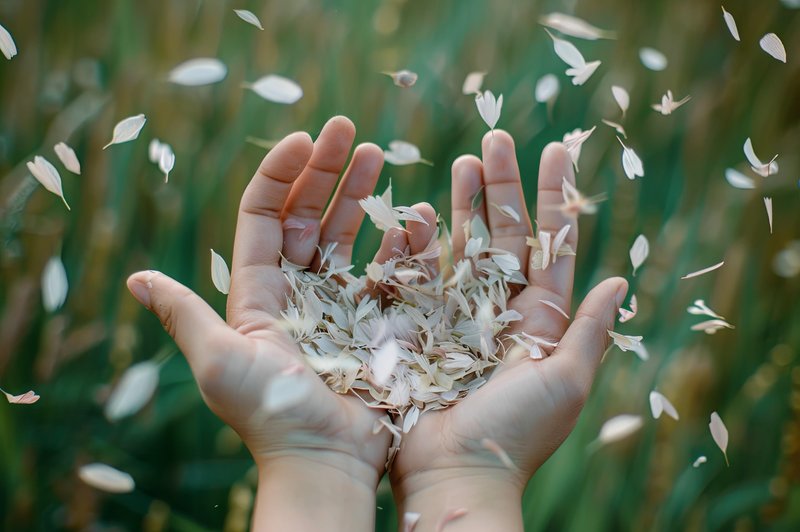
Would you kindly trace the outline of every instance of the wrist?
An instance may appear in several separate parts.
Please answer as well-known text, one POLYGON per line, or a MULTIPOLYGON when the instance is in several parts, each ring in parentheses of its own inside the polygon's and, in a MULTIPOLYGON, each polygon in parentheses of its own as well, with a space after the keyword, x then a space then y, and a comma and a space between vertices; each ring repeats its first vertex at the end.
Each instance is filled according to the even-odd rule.
POLYGON ((508 531, 523 530, 521 500, 525 486, 515 475, 499 472, 497 468, 487 467, 457 467, 417 472, 391 479, 400 518, 407 512, 421 514, 415 532, 435 531, 450 516, 460 515, 447 524, 447 530, 452 532, 494 529, 508 531))
POLYGON ((253 520, 253 530, 344 530, 353 531, 374 529, 375 509, 375 493, 379 477, 375 468, 349 455, 334 451, 314 451, 316 452, 279 454, 256 460, 258 471, 258 490, 253 520))

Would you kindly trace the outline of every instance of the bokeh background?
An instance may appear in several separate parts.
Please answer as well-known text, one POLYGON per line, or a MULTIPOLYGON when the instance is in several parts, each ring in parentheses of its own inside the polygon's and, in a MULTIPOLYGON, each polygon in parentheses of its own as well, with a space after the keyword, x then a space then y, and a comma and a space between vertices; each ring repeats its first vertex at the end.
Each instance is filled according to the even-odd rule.
MULTIPOLYGON (((316 134, 330 115, 347 114, 358 126, 357 140, 387 145, 393 138, 414 142, 434 166, 384 167, 379 190, 392 178, 397 204, 426 200, 449 212, 449 165, 461 153, 478 153, 485 126, 460 86, 469 71, 487 71, 484 87, 505 95, 500 125, 514 136, 529 198, 533 203, 539 153, 545 144, 576 128, 599 127, 583 148, 578 184, 584 193, 608 195, 595 216, 582 216, 575 298, 607 275, 626 275, 639 300, 640 315, 617 330, 643 336, 652 356, 648 363, 612 348, 574 433, 533 478, 525 495, 525 523, 528 530, 796 530, 800 525, 800 126, 800 12, 791 0, 730 0, 724 5, 737 19, 742 42, 730 38, 718 3, 687 0, 510 1, 319 0, 2 0, 0 22, 14 37, 20 54, 0 67, 0 387, 17 394, 33 388, 43 397, 34 406, 0 404, 0 530, 242 530, 248 526, 255 477, 250 458, 236 436, 205 409, 186 364, 156 320, 128 295, 123 280, 136 269, 157 268, 186 283, 223 313, 225 299, 211 285, 209 247, 230 261, 238 200, 265 150, 246 139, 275 140, 296 129, 316 134), (617 33, 617 40, 573 41, 586 57, 604 62, 585 86, 573 87, 537 18, 551 11, 569 12, 617 33), (167 357, 154 399, 135 416, 113 423, 103 416, 103 405, 115 383, 132 362, 167 357), (631 145, 644 161, 645 177, 630 182, 622 172, 619 144, 601 118, 622 119, 609 89, 613 83, 628 88, 633 103, 623 122, 631 145), (194 57, 219 57, 230 69, 225 81, 208 87, 184 88, 165 81, 171 67, 194 57), (756 179, 757 190, 735 190, 723 178, 727 166, 749 173, 741 146, 748 136, 763 159, 779 152, 780 174, 756 179), (127 495, 106 495, 80 482, 75 470, 97 460, 133 474, 138 488, 127 495), (297 79, 306 94, 290 107, 268 102, 240 86, 270 72, 297 79), (52 314, 43 310, 40 284, 42 269, 52 255, 64 260, 70 286, 66 305, 52 314), (588 453, 603 421, 622 412, 644 416, 644 429, 627 439, 588 453), (59 166, 72 212, 31 178, 24 163, 40 153, 59 166), (711 335, 689 330, 700 318, 685 311, 699 297, 737 327, 711 335), (117 120, 142 112, 149 119, 138 140, 102 151, 117 120), (154 136, 172 144, 178 158, 168 184, 147 156, 147 144, 154 136), (730 430, 729 468, 708 433, 709 414, 716 409, 730 430), (651 419, 647 396, 655 387, 673 400, 681 420, 651 419), (532 97, 536 80, 548 72, 558 75, 562 92, 549 108, 532 97), (51 149, 60 140, 75 147, 84 169, 79 177, 62 170, 51 149), (650 239, 652 253, 633 278, 627 250, 640 232, 650 239), (757 40, 768 31, 778 33, 788 50, 788 65, 762 53, 757 40), (667 89, 693 100, 666 118, 649 108, 667 89), (643 46, 657 47, 669 57, 668 69, 656 73, 643 68, 636 51, 643 46), (402 90, 380 73, 405 68, 420 73, 415 87, 402 90), (265 25, 262 32, 236 17, 233 8, 251 9, 265 25), (723 269, 683 282, 679 276, 723 260, 723 269), (762 197, 774 197, 774 234, 770 234, 762 197), (694 470, 692 461, 703 453, 709 462, 694 470)), ((377 530, 397 530, 389 484, 382 483, 378 499, 377 530)), ((377 247, 379 232, 365 223, 356 256, 359 268, 377 247)))

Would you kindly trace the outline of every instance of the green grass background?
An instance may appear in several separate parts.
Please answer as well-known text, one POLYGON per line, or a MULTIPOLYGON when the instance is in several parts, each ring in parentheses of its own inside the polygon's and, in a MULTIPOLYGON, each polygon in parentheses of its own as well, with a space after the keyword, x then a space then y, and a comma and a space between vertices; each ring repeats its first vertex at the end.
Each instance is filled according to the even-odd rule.
MULTIPOLYGON (((524 497, 527 530, 796 530, 800 524, 800 281, 773 273, 774 255, 800 236, 800 14, 777 1, 731 0, 724 6, 737 17, 742 43, 732 40, 717 3, 693 0, 495 1, 240 0, 2 0, 0 23, 13 34, 20 55, 0 66, 0 385, 16 394, 34 388, 43 398, 33 406, 0 404, 0 530, 239 530, 247 525, 254 478, 249 457, 235 435, 205 409, 182 356, 169 358, 153 401, 135 417, 109 424, 101 407, 115 381, 130 364, 173 351, 173 342, 125 290, 124 277, 138 269, 157 268, 188 284, 222 313, 225 299, 210 283, 209 247, 230 260, 238 199, 265 150, 244 141, 249 136, 275 140, 296 129, 316 134, 329 116, 342 113, 355 121, 358 141, 411 140, 435 166, 384 167, 379 190, 391 179, 399 205, 425 200, 449 212, 449 165, 461 153, 478 153, 485 126, 460 86, 468 71, 488 71, 484 87, 505 95, 501 126, 514 136, 527 193, 533 203, 539 153, 545 144, 578 127, 599 126, 583 149, 578 185, 586 194, 608 194, 597 215, 582 217, 575 298, 607 275, 626 275, 639 299, 640 316, 617 330, 644 336, 653 358, 644 364, 630 354, 611 349, 574 433, 533 478, 524 497), (586 57, 604 62, 585 86, 572 87, 537 17, 552 11, 570 12, 618 33, 618 40, 574 41, 586 57), (63 140, 75 148, 84 168, 81 177, 61 171, 71 212, 29 176, 24 163, 40 153, 55 162, 52 145, 63 140), (621 119, 609 89, 613 83, 629 88, 633 103, 624 121, 629 141, 644 161, 645 176, 631 183, 622 173, 619 144, 600 118, 621 119), (757 180, 757 191, 735 190, 724 181, 725 167, 746 168, 741 146, 749 135, 763 159, 779 152, 780 174, 757 180), (228 78, 212 87, 186 88, 165 83, 167 72, 183 60, 217 56, 229 66, 228 78), (76 468, 90 461, 104 461, 134 475, 136 492, 115 496, 97 492, 77 480, 76 468), (303 85, 305 96, 291 107, 266 102, 240 86, 270 72, 291 77, 303 85), (62 256, 71 286, 65 306, 51 315, 42 310, 39 275, 53 254, 62 256), (643 415, 646 425, 637 435, 589 454, 586 448, 607 418, 624 412, 643 415), (686 306, 700 297, 737 327, 709 336, 688 329, 701 318, 686 313, 686 306), (118 119, 143 112, 149 120, 138 140, 101 151, 118 119), (172 144, 178 158, 168 185, 147 158, 147 144, 153 136, 172 144), (545 73, 557 73, 563 90, 551 110, 533 100, 535 81, 545 73), (647 395, 655 387, 670 397, 682 416, 679 422, 650 418, 647 395), (710 437, 706 424, 717 409, 731 432, 728 468, 710 437), (633 278, 627 250, 639 232, 650 238, 651 257, 633 278), (789 64, 780 64, 759 50, 758 38, 775 31, 787 46, 789 64), (648 72, 637 59, 641 46, 656 46, 671 60, 664 72, 648 72), (649 108, 667 89, 693 100, 666 118, 649 108), (420 73, 415 87, 401 90, 379 72, 404 68, 420 73), (263 33, 236 18, 232 8, 252 9, 265 25, 263 33), (712 274, 682 282, 679 276, 723 260, 726 266, 712 274), (770 236, 761 196, 774 197, 775 231, 770 236), (690 463, 702 453, 710 460, 697 470, 690 463)), ((377 530, 396 530, 396 516, 388 484, 380 484, 377 530)), ((375 251, 380 234, 365 224, 357 252, 358 267, 375 251)))

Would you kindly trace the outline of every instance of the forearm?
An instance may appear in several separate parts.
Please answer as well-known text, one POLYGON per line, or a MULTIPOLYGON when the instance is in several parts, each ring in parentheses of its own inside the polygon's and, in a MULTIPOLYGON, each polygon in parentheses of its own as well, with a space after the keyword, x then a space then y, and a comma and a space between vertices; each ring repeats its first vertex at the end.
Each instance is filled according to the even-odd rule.
POLYGON ((521 500, 523 488, 513 479, 495 475, 496 470, 467 470, 459 469, 416 473, 396 482, 394 488, 400 519, 408 512, 421 514, 413 532, 425 532, 438 530, 442 528, 448 532, 475 532, 488 530, 523 531, 521 500))
POLYGON ((374 472, 360 470, 365 466, 337 456, 330 460, 291 456, 273 459, 258 464, 259 476, 255 510, 253 515, 252 528, 254 532, 287 530, 306 531, 370 531, 374 530, 376 476, 374 472))

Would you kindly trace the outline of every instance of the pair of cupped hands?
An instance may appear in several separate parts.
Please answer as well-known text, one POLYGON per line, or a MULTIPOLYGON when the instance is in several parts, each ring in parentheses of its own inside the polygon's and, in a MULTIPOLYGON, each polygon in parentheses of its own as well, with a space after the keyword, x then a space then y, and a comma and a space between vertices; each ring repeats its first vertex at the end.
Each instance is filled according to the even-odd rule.
MULTIPOLYGON (((315 143, 305 131, 289 134, 266 155, 245 191, 239 208, 226 322, 195 293, 162 273, 147 271, 132 274, 127 283, 135 298, 157 315, 188 360, 206 404, 239 434, 257 462, 259 482, 252 527, 259 530, 365 530, 374 528, 376 487, 383 474, 392 435, 386 430, 372 431, 384 411, 368 408, 359 397, 332 392, 310 367, 302 366, 299 377, 308 380, 306 399, 279 413, 265 413, 263 400, 266 384, 279 373, 297 371, 302 352, 280 323, 288 286, 280 267, 281 256, 296 264, 318 269, 321 249, 336 241, 334 262, 350 265, 353 245, 364 215, 357 201, 372 194, 383 165, 383 151, 369 142, 357 146, 340 180, 355 137, 355 126, 344 116, 327 121, 315 143)), ((570 433, 585 402, 628 284, 621 278, 606 279, 587 294, 571 322, 541 300, 550 301, 570 313, 575 256, 564 256, 545 270, 528 267, 532 254, 525 238, 534 234, 524 197, 513 141, 508 133, 497 129, 483 137, 481 158, 465 154, 452 164, 452 242, 455 261, 463 257, 465 240, 462 224, 479 215, 490 230, 492 247, 517 255, 529 284, 507 303, 524 317, 506 332, 523 332, 559 342, 551 356, 539 361, 511 350, 482 388, 449 409, 425 412, 403 440, 389 475, 399 514, 416 523, 416 531, 433 530, 447 523, 447 530, 522 530, 521 495, 529 479, 570 433), (515 467, 508 468, 481 444, 488 439, 508 454, 515 467), (518 223, 493 205, 509 206, 521 215, 518 223), (484 187, 485 201, 472 211, 472 198, 484 187)), ((570 156, 562 144, 552 143, 543 150, 538 177, 537 228, 554 233, 570 223, 566 244, 577 250, 578 220, 562 211, 562 179, 575 183, 570 156)), ((375 260, 386 261, 398 250, 422 251, 436 231, 436 210, 425 202, 412 207, 429 223, 407 222, 407 232, 394 229, 386 232, 375 260)))

